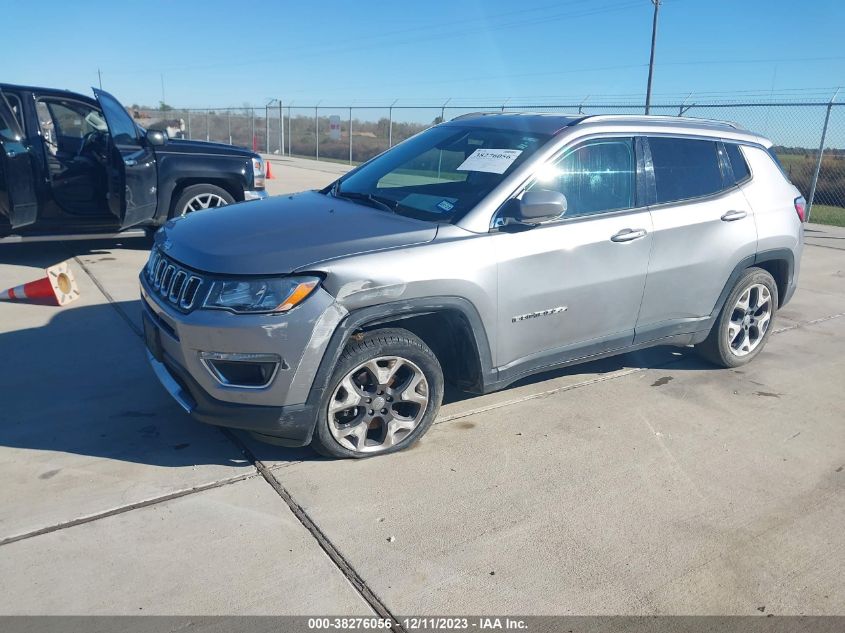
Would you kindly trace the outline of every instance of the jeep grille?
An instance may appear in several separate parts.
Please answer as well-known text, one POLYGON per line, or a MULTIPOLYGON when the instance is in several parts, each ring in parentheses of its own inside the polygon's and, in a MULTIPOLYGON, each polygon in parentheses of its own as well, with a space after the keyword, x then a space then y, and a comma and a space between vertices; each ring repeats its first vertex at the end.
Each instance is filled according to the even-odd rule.
POLYGON ((200 291, 205 285, 205 279, 200 275, 182 266, 162 253, 158 248, 153 248, 144 270, 144 274, 149 287, 159 299, 173 306, 182 312, 189 312, 196 306, 200 291))

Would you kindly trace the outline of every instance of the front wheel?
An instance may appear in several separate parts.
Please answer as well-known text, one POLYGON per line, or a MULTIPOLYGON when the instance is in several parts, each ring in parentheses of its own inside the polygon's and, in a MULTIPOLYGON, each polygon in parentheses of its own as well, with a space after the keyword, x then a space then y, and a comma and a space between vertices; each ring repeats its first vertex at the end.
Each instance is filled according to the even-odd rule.
POLYGON ((183 216, 196 211, 223 206, 234 203, 235 199, 229 192, 218 186, 210 184, 198 184, 186 187, 178 198, 173 206, 171 217, 176 217, 183 216))
POLYGON ((737 282, 727 299, 707 339, 696 348, 704 358, 719 366, 730 368, 737 367, 748 363, 763 349, 772 331, 772 324, 778 305, 778 290, 774 278, 766 271, 760 268, 748 268, 737 282))
POLYGON ((402 329, 382 329, 365 333, 361 339, 351 341, 341 355, 321 404, 312 445, 319 453, 330 456, 359 458, 395 452, 408 447, 418 440, 430 427, 439 409, 443 395, 443 373, 437 358, 424 342, 409 331, 402 329))

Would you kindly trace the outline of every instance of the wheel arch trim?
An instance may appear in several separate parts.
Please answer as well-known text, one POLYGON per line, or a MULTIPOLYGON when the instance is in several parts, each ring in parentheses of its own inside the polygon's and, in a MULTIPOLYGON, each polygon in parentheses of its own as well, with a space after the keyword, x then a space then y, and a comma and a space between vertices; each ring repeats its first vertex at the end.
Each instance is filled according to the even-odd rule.
POLYGON ((482 385, 486 387, 496 382, 496 372, 492 364, 492 355, 487 334, 480 316, 474 305, 467 299, 455 296, 425 297, 386 303, 359 309, 348 314, 337 327, 332 335, 314 378, 308 397, 308 404, 318 405, 328 385, 332 373, 349 338, 358 330, 365 327, 391 323, 414 317, 448 311, 459 312, 468 322, 478 356, 482 385))
MULTIPOLYGON (((789 288, 792 282, 795 266, 793 251, 786 249, 772 249, 759 252, 754 255, 743 258, 734 268, 717 300, 715 305, 704 327, 708 330, 713 327, 731 291, 744 271, 751 267, 761 263, 782 261, 787 263, 787 277, 784 287, 789 288)), ((779 296, 779 306, 783 305, 784 297, 779 296)))

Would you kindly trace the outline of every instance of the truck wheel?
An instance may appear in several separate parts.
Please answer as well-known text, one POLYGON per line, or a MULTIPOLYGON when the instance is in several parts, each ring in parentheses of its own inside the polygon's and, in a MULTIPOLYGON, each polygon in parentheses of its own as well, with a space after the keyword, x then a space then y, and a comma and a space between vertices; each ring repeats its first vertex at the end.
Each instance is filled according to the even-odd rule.
POLYGON ((218 186, 210 184, 199 184, 186 187, 181 194, 173 206, 171 217, 176 217, 183 216, 195 211, 232 204, 236 201, 229 192, 218 186))
POLYGON ((753 267, 748 269, 737 282, 727 299, 707 339, 695 348, 704 358, 719 366, 729 368, 737 367, 747 364, 763 349, 772 331, 772 323, 778 306, 778 291, 776 283, 771 274, 760 268, 753 267))
POLYGON ((402 329, 381 329, 365 333, 362 339, 351 341, 343 351, 324 395, 318 415, 312 446, 321 454, 336 457, 359 458, 395 452, 411 446, 429 429, 437 413, 443 397, 444 381, 440 363, 429 347, 409 331, 402 329))

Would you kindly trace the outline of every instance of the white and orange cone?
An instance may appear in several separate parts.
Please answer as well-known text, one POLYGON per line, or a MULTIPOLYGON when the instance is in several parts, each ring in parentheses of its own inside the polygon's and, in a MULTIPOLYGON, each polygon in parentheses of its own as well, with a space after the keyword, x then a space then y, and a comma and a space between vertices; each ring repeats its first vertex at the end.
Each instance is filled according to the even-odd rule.
POLYGON ((63 306, 79 298, 80 294, 67 261, 65 261, 50 267, 46 269, 46 276, 41 279, 0 291, 0 301, 34 301, 38 302, 45 301, 54 302, 59 306, 63 306))

